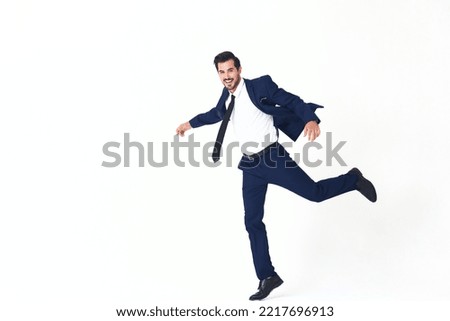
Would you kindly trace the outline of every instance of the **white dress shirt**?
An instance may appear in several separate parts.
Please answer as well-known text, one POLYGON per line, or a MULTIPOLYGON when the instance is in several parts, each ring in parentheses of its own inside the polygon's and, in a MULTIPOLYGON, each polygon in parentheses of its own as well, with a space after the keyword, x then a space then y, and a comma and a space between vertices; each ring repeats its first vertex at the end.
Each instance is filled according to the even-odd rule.
MULTIPOLYGON (((234 93, 232 93, 235 97, 235 102, 234 109, 230 118, 233 125, 234 131, 239 143, 242 152, 248 155, 259 152, 272 143, 276 142, 278 140, 277 131, 273 123, 273 116, 267 114, 261 111, 252 103, 245 85, 244 79, 242 77, 234 93)), ((231 100, 231 94, 226 101, 226 105, 228 106, 231 100)))

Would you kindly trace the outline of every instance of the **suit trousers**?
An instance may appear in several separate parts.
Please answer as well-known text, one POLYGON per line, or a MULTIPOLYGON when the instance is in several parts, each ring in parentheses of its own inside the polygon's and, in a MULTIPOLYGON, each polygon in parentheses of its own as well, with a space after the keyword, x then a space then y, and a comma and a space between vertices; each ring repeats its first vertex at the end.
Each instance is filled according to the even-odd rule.
POLYGON ((268 184, 274 184, 285 188, 311 201, 319 202, 356 189, 357 175, 351 174, 346 174, 316 182, 311 179, 297 164, 289 155, 282 145, 278 143, 263 155, 253 157, 247 156, 243 156, 239 164, 238 168, 243 171, 243 196, 245 215, 245 226, 249 236, 254 265, 257 277, 261 280, 276 274, 270 258, 267 235, 265 226, 263 222, 265 198, 268 184))

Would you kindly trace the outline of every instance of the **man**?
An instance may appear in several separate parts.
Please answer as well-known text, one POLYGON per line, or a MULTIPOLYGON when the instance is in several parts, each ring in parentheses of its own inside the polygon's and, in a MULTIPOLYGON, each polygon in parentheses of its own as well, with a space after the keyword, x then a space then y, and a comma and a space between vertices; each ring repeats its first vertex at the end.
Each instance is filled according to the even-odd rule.
POLYGON ((252 80, 240 78, 242 70, 239 59, 232 53, 227 51, 219 54, 213 60, 220 79, 225 87, 217 105, 208 112, 197 115, 188 122, 181 124, 176 130, 177 134, 183 136, 187 130, 205 125, 216 123, 222 120, 213 155, 214 162, 220 158, 220 149, 227 124, 231 120, 237 137, 243 150, 243 155, 238 167, 243 171, 243 196, 245 215, 245 225, 248 232, 256 274, 260 281, 257 292, 251 296, 249 300, 261 300, 267 297, 271 291, 282 284, 282 280, 275 271, 270 258, 266 230, 263 222, 265 195, 269 184, 276 184, 312 201, 319 202, 350 191, 357 190, 372 202, 376 201, 376 192, 372 183, 365 178, 358 169, 354 168, 344 175, 315 182, 292 160, 282 145, 278 143, 278 129, 295 141, 303 131, 310 141, 314 141, 320 134, 319 119, 315 114, 315 109, 322 106, 306 103, 297 96, 287 92, 276 85, 268 75, 252 80))

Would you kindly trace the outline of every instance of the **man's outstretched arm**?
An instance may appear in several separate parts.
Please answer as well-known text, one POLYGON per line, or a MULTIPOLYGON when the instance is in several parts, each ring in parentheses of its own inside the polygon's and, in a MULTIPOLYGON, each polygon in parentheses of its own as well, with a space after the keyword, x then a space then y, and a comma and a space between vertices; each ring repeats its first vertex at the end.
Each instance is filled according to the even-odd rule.
POLYGON ((320 128, 318 124, 320 123, 320 119, 315 115, 314 110, 309 105, 313 105, 317 108, 318 107, 323 107, 318 105, 305 103, 301 98, 278 87, 278 85, 272 80, 270 76, 267 76, 268 81, 266 82, 267 88, 271 96, 270 97, 273 101, 281 105, 286 107, 295 113, 305 124, 304 131, 304 136, 307 136, 309 141, 314 141, 320 134, 320 128))

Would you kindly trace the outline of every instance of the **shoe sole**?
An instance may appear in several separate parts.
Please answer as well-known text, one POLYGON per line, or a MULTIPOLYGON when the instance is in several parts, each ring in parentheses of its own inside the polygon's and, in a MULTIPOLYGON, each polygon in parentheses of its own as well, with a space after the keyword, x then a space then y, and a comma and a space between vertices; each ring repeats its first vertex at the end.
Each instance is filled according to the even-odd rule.
POLYGON ((264 297, 252 299, 251 296, 249 300, 254 301, 259 301, 264 299, 268 297, 272 292, 274 290, 280 286, 284 283, 284 281, 280 279, 280 282, 275 284, 275 285, 271 291, 266 295, 264 297))

